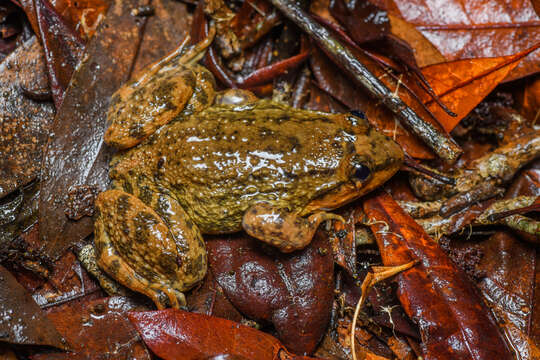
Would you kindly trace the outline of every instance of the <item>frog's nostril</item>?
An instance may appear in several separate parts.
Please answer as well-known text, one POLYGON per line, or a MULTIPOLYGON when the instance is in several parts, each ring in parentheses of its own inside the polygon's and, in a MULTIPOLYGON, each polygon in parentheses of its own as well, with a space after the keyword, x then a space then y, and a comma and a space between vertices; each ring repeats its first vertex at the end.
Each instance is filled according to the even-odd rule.
POLYGON ((354 172, 355 170, 354 176, 357 180, 364 181, 368 178, 371 173, 371 171, 368 167, 363 164, 357 164, 356 163, 354 172))

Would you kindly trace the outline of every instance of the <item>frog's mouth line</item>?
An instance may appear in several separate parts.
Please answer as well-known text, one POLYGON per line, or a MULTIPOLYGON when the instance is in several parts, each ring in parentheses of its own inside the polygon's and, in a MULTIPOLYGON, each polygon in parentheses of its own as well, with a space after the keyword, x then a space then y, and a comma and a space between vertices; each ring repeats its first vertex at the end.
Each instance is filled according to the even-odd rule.
POLYGON ((363 183, 357 184, 350 182, 345 183, 309 203, 300 214, 302 215, 306 215, 318 210, 330 211, 343 206, 359 198, 385 182, 395 174, 400 169, 400 163, 396 162, 384 170, 375 171, 376 176, 372 176, 363 183))

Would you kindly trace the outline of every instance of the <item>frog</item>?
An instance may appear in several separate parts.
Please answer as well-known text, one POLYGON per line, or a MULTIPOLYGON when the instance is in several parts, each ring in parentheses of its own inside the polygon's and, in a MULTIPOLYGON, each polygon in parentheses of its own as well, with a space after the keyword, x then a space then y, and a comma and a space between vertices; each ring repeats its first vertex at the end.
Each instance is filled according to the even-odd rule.
POLYGON ((308 245, 322 222, 343 219, 331 211, 359 198, 388 180, 402 166, 403 152, 398 144, 372 127, 364 116, 358 113, 333 114, 294 108, 286 104, 258 98, 250 91, 234 89, 218 91, 212 74, 198 62, 211 40, 211 36, 190 47, 181 46, 168 56, 146 68, 139 76, 124 85, 112 95, 107 115, 109 124, 104 136, 105 143, 118 149, 110 163, 111 188, 97 195, 95 203, 94 241, 98 266, 123 285, 152 299, 158 309, 186 306, 185 293, 203 279, 207 270, 207 258, 203 234, 228 234, 242 231, 284 252, 299 250, 308 245))

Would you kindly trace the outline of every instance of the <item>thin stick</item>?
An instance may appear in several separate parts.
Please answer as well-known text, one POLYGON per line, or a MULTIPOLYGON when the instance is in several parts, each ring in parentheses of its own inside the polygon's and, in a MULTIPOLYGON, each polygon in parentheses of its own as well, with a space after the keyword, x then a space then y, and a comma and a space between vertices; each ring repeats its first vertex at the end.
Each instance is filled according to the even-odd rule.
POLYGON ((362 85, 367 91, 384 104, 393 112, 421 139, 440 157, 449 161, 457 160, 462 151, 456 143, 444 133, 440 131, 430 124, 425 122, 397 96, 396 96, 382 83, 362 64, 357 60, 349 49, 342 44, 325 28, 316 22, 300 8, 288 0, 271 0, 272 4, 279 9, 298 26, 317 42, 321 49, 348 72, 358 84, 362 85))

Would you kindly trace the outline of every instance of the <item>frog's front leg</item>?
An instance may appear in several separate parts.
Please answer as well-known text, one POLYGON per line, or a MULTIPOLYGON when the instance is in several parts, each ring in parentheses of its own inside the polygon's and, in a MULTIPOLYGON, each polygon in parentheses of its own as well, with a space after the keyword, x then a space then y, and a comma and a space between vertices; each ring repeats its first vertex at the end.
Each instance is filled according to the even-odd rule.
POLYGON ((206 271, 206 257, 202 238, 197 228, 192 225, 184 211, 172 198, 162 194, 156 194, 156 211, 134 196, 119 190, 109 190, 100 194, 96 200, 95 243, 99 266, 124 286, 147 295, 155 302, 157 307, 161 309, 168 305, 177 308, 185 305, 185 298, 182 292, 187 290, 203 277, 206 271))
POLYGON ((321 222, 329 220, 337 220, 346 222, 341 216, 334 214, 321 211, 304 218, 283 208, 276 207, 268 203, 263 202, 252 205, 246 212, 243 217, 242 225, 244 229, 249 235, 254 237, 278 248, 285 253, 301 249, 308 245, 311 241, 317 229, 321 222))
POLYGON ((160 127, 168 123, 178 116, 187 107, 196 109, 203 98, 205 107, 213 102, 214 80, 206 69, 202 70, 195 64, 204 54, 207 47, 211 44, 215 31, 212 29, 207 38, 184 52, 183 44, 169 55, 144 69, 142 73, 135 79, 123 85, 112 95, 107 115, 109 126, 104 136, 105 142, 120 149, 130 148, 138 144, 152 134, 160 127), (203 96, 196 96, 201 92, 201 88, 204 92, 203 96), (208 86, 212 89, 204 89, 208 86))

